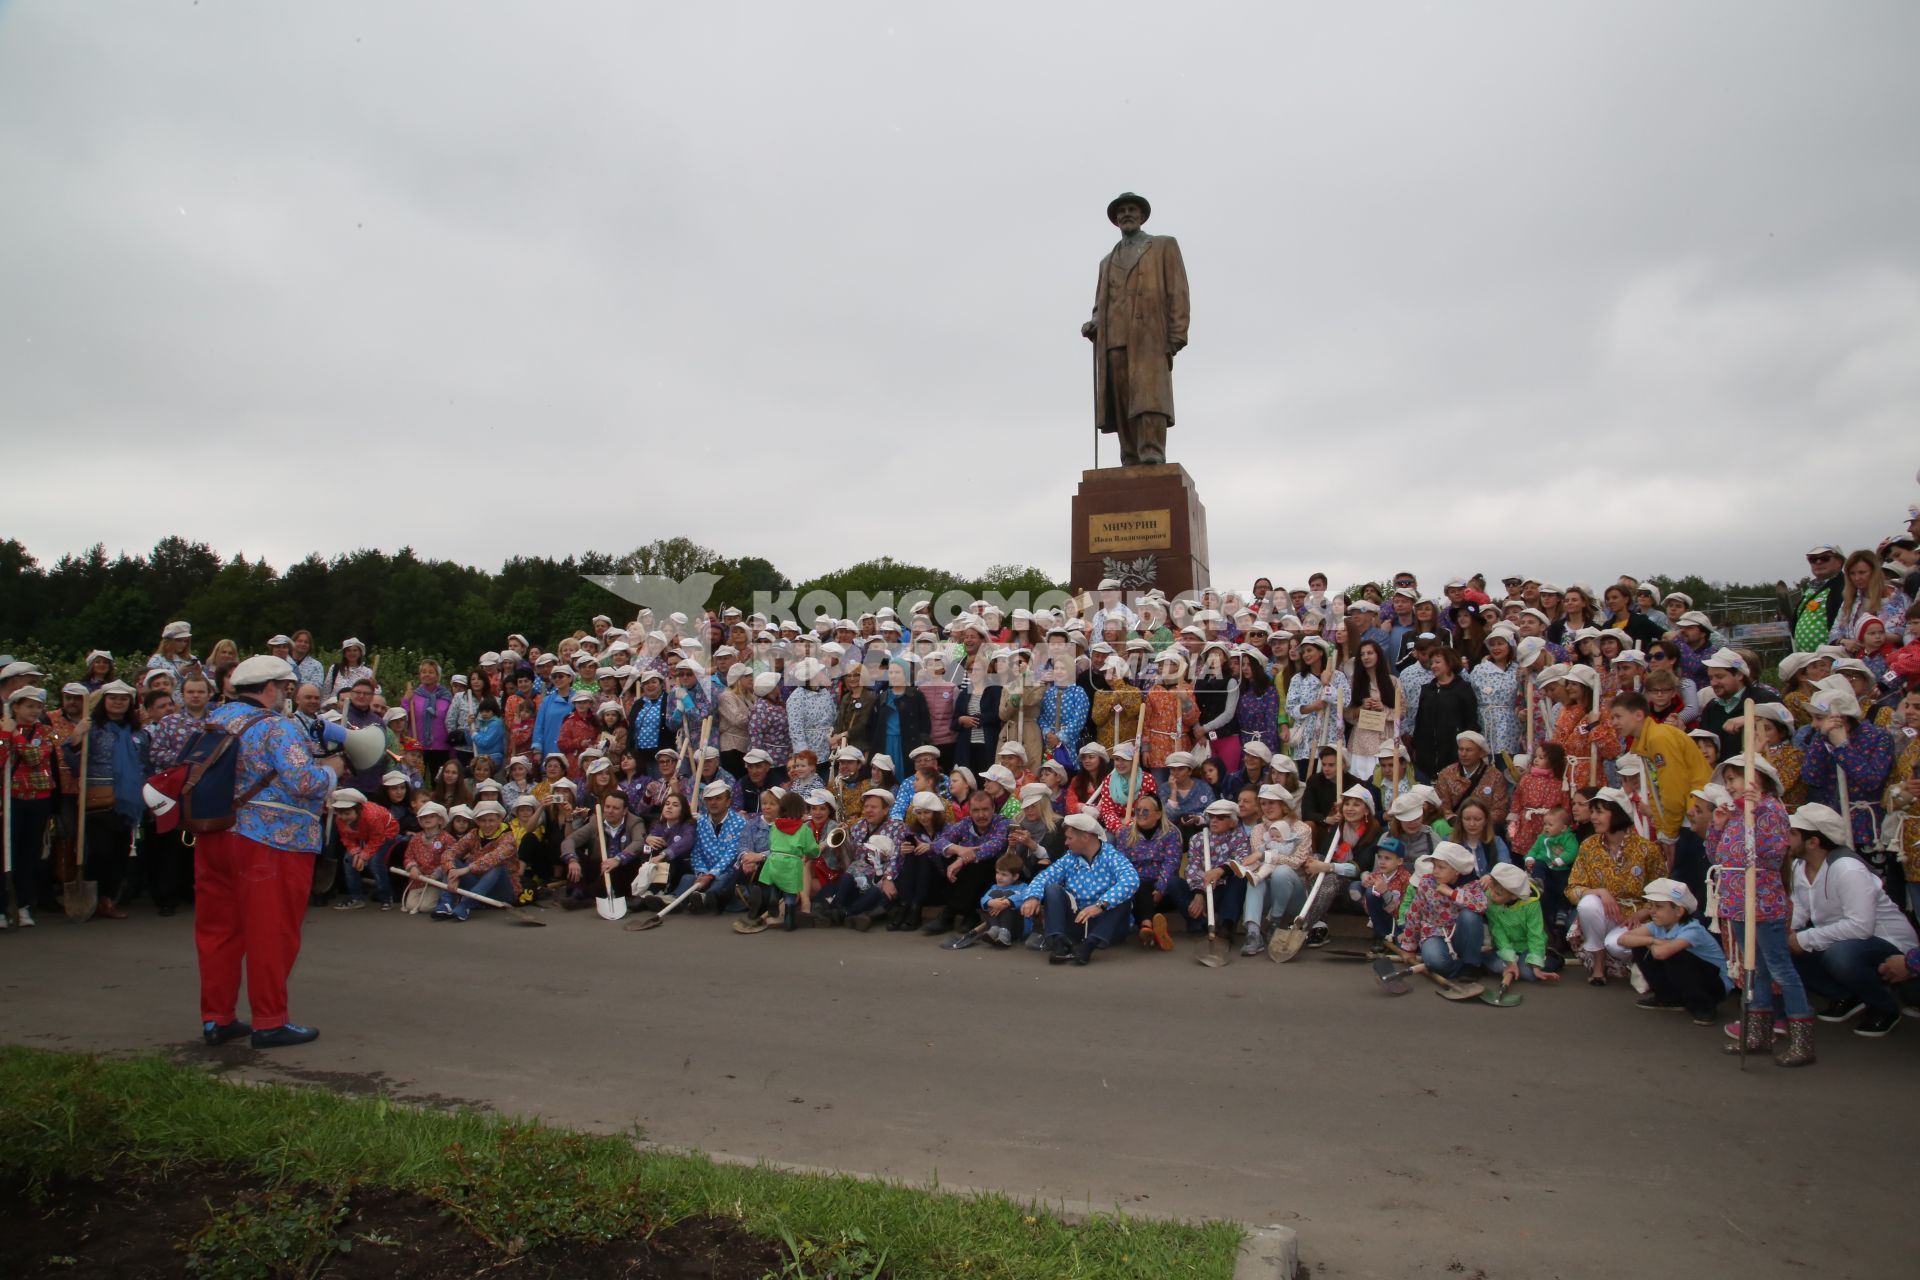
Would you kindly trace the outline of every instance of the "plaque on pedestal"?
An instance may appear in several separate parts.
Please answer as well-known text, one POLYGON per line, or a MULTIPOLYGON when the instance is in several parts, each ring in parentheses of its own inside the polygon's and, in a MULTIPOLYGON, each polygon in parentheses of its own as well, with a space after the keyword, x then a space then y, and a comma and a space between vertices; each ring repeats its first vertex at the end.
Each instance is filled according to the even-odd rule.
POLYGON ((1086 470, 1072 504, 1073 529, 1070 586, 1075 591, 1091 590, 1104 578, 1118 579, 1125 590, 1140 591, 1157 587, 1170 597, 1210 584, 1205 513, 1191 477, 1178 463, 1086 470))

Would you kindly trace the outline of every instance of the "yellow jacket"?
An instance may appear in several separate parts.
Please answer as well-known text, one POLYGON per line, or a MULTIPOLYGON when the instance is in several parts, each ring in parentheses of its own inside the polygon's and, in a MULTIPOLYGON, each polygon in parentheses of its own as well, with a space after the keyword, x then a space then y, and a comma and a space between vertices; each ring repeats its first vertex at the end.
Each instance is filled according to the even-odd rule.
POLYGON ((1711 770, 1695 742, 1682 729, 1647 718, 1642 725, 1630 749, 1645 761, 1652 783, 1651 807, 1658 835, 1665 840, 1674 840, 1683 822, 1691 792, 1710 781, 1711 770))

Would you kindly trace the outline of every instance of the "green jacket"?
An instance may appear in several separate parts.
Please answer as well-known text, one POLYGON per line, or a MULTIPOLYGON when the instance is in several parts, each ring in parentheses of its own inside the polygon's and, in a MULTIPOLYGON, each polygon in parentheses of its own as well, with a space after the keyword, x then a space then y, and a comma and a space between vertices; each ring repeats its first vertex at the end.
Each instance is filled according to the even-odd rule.
POLYGON ((1503 967, 1521 959, 1537 968, 1545 963, 1546 932, 1540 898, 1537 891, 1530 891, 1528 897, 1510 904, 1497 904, 1489 898, 1486 910, 1486 921, 1490 931, 1495 951, 1503 967))

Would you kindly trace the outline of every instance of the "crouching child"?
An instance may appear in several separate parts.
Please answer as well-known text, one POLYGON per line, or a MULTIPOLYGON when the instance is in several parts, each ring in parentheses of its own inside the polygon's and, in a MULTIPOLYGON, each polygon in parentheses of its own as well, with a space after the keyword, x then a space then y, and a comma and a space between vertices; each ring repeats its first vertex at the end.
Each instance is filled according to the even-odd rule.
POLYGON ((1632 949, 1633 961, 1651 990, 1637 1003, 1640 1008, 1660 1010, 1686 1010, 1696 1025, 1713 1026, 1718 1020, 1718 1007, 1733 988, 1724 951, 1711 932, 1694 916, 1699 904, 1692 890, 1678 880, 1663 877, 1648 883, 1642 891, 1652 919, 1629 928, 1619 939, 1619 944, 1632 949))
MULTIPOLYGON (((993 902, 997 899, 1017 900, 1024 886, 1023 881, 1026 870, 1026 859, 1021 853, 1010 851, 997 858, 994 871, 995 883, 982 897, 980 906, 991 914, 993 902)), ((1026 936, 1028 925, 1026 918, 1015 913, 1002 913, 990 923, 986 936, 995 946, 1007 948, 1026 936)))
POLYGON ((1540 891, 1532 878, 1518 865, 1505 863, 1494 866, 1484 882, 1487 895, 1486 921, 1503 982, 1516 981, 1559 982, 1557 967, 1547 956, 1547 934, 1540 891))
POLYGON ((1362 899, 1371 927, 1375 952, 1386 955, 1386 943, 1393 933, 1402 898, 1412 878, 1403 858, 1403 847, 1397 837, 1387 836, 1380 839, 1375 849, 1373 869, 1360 876, 1362 899))

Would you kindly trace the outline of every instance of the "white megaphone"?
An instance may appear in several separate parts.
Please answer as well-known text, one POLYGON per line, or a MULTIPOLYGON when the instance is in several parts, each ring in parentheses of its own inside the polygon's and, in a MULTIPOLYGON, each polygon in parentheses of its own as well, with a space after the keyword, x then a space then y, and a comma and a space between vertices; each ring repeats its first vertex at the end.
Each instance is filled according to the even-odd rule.
POLYGON ((356 772, 368 770, 387 755, 385 729, 374 724, 348 731, 335 721, 323 722, 321 733, 323 741, 341 748, 349 763, 356 772))

